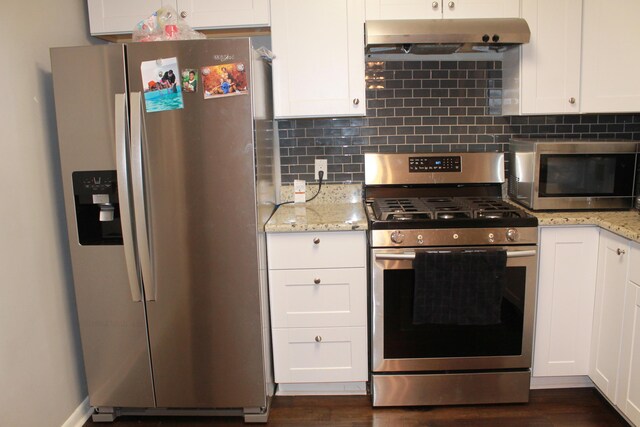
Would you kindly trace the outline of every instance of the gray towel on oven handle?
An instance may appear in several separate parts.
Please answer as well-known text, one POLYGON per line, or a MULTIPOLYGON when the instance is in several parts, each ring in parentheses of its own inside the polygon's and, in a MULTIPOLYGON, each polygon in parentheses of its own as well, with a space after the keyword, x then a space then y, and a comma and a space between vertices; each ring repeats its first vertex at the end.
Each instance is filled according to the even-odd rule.
POLYGON ((506 264, 506 250, 492 251, 418 252, 413 263, 415 276, 414 291, 413 323, 417 325, 422 324, 484 325, 500 324, 501 320, 501 303, 505 284, 506 264))

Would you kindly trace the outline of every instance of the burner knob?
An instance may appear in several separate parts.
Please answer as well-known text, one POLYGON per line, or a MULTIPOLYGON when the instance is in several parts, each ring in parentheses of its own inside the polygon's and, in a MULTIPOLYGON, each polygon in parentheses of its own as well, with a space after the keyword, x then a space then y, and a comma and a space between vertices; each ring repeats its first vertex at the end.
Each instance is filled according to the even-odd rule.
POLYGON ((515 229, 508 229, 506 233, 506 237, 508 241, 513 242, 514 242, 518 241, 519 237, 519 234, 517 230, 515 229))
POLYGON ((399 244, 403 242, 404 240, 405 235, 402 232, 398 231, 393 231, 390 237, 393 243, 399 244))

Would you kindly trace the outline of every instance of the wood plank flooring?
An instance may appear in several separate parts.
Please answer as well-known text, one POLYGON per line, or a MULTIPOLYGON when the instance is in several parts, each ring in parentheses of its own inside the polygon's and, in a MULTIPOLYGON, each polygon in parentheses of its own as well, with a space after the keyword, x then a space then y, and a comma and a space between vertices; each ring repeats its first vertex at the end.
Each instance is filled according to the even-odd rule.
MULTIPOLYGON (((450 406, 444 407, 372 408, 369 396, 340 396, 322 397, 318 396, 274 397, 268 427, 457 427, 605 427, 630 426, 594 388, 575 389, 532 390, 529 404, 450 406)), ((213 426, 246 426, 241 417, 120 417, 111 425, 115 427, 160 427, 177 426, 190 427, 213 426)), ((83 427, 109 427, 109 424, 94 423, 90 419, 83 427)))

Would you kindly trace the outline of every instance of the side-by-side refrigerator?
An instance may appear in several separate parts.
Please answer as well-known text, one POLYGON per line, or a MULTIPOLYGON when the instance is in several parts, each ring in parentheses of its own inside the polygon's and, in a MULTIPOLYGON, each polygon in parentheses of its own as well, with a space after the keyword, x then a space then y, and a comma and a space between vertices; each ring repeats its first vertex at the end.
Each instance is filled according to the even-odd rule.
POLYGON ((241 414, 249 421, 266 421, 272 388, 268 315, 264 225, 275 203, 274 139, 270 87, 270 67, 252 48, 250 39, 231 39, 115 44, 51 50, 57 124, 68 233, 83 354, 90 401, 95 419, 109 421, 121 414, 241 414))

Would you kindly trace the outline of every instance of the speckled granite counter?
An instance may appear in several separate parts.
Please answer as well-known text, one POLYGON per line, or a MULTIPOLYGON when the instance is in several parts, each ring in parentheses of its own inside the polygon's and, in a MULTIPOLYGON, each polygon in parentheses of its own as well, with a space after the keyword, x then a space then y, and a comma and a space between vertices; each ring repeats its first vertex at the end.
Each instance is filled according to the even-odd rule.
POLYGON ((317 204, 285 205, 280 207, 266 225, 265 230, 268 232, 293 232, 316 231, 342 231, 363 230, 367 230, 367 221, 362 204, 354 203, 339 203, 327 204, 315 203, 317 204))
POLYGON ((592 211, 570 212, 529 212, 538 218, 540 226, 561 225, 595 225, 624 237, 640 243, 640 213, 634 210, 632 211, 592 211))
MULTIPOLYGON (((324 185, 321 192, 313 201, 302 204, 289 204, 281 206, 274 214, 265 227, 266 232, 293 232, 316 231, 344 231, 367 230, 367 219, 362 205, 361 186, 356 184, 338 185, 324 185)), ((281 190, 281 200, 285 201, 293 199, 293 191, 291 186, 284 186, 281 190)), ((317 185, 307 185, 307 197, 311 197, 317 190, 317 185)))

